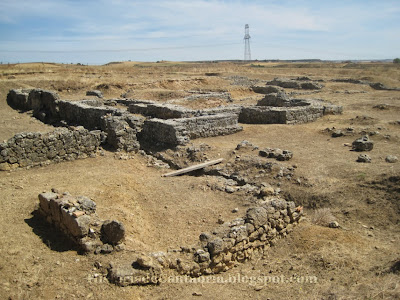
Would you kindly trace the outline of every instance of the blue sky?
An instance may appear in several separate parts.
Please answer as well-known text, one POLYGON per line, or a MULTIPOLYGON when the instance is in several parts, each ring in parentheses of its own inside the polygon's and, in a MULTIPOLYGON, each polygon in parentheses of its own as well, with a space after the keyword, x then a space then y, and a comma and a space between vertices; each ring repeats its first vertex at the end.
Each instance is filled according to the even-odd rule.
POLYGON ((332 59, 382 59, 400 57, 400 1, 360 1, 328 1, 302 0, 298 1, 218 0, 149 0, 145 1, 123 0, 88 0, 84 1, 72 0, 0 0, 0 59, 3 63, 14 62, 48 61, 52 62, 101 64, 113 61, 130 60, 134 61, 243 59, 244 47, 244 25, 248 23, 250 27, 252 59, 300 59, 309 58, 332 59))

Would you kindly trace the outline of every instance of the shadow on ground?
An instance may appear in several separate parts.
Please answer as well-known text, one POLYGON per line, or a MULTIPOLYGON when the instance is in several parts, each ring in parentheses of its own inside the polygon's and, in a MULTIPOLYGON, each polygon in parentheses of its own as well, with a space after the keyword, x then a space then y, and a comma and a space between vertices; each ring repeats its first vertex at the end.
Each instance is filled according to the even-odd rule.
POLYGON ((75 245, 65 234, 53 226, 46 222, 37 210, 32 212, 32 217, 24 220, 32 229, 35 234, 40 237, 44 244, 50 249, 54 251, 61 252, 73 250, 79 251, 75 245))

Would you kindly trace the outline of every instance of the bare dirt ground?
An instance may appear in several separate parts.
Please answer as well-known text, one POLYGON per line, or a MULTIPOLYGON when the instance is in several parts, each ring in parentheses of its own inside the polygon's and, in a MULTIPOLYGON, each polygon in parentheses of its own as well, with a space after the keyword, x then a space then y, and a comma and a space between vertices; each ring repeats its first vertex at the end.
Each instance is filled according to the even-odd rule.
POLYGON ((246 262, 221 275, 224 279, 248 276, 268 276, 276 278, 317 276, 317 283, 294 282, 178 283, 163 283, 157 286, 118 287, 110 283, 88 280, 113 261, 121 261, 140 251, 165 251, 194 243, 201 232, 216 228, 219 217, 228 220, 244 214, 249 204, 242 194, 211 190, 206 176, 161 177, 167 170, 149 166, 145 156, 136 153, 128 159, 121 159, 119 154, 105 151, 104 156, 34 168, 0 173, 1 208, 0 229, 0 298, 5 299, 187 299, 193 298, 218 299, 400 299, 400 226, 400 162, 391 164, 385 161, 386 155, 400 155, 400 91, 377 91, 366 85, 329 81, 338 78, 350 78, 379 82, 391 87, 400 87, 400 65, 374 63, 352 64, 310 63, 297 64, 259 63, 251 65, 227 63, 138 63, 130 62, 103 66, 86 66, 47 64, 0 65, 0 140, 5 140, 20 132, 53 130, 51 126, 43 124, 29 115, 11 109, 6 102, 6 95, 11 88, 40 88, 58 91, 62 99, 84 99, 87 89, 101 89, 107 99, 117 98, 124 94, 131 98, 155 100, 200 108, 230 104, 223 100, 213 99, 181 100, 192 91, 230 92, 234 104, 251 105, 264 96, 252 92, 248 85, 255 83, 262 85, 276 77, 294 78, 301 76, 325 80, 323 89, 317 92, 290 90, 300 98, 321 98, 344 107, 343 115, 326 116, 313 123, 298 125, 243 125, 244 130, 234 135, 194 140, 195 144, 205 143, 211 146, 209 158, 227 158, 238 143, 245 139, 258 146, 291 150, 295 155, 288 165, 296 165, 296 175, 302 181, 282 180, 280 189, 298 205, 303 205, 307 216, 287 238, 282 239, 259 260, 246 262), (79 255, 70 243, 32 214, 38 203, 37 195, 52 188, 78 195, 85 195, 96 201, 100 217, 118 219, 127 227, 126 250, 108 255, 79 255), (362 132, 373 133, 374 148, 369 154, 373 163, 356 163, 358 154, 345 145, 360 137, 362 132), (312 224, 311 218, 316 208, 329 208, 341 226, 337 229, 312 224), (326 128, 343 129, 352 127, 354 134, 333 139, 326 128), (373 107, 384 103, 383 108, 373 107))

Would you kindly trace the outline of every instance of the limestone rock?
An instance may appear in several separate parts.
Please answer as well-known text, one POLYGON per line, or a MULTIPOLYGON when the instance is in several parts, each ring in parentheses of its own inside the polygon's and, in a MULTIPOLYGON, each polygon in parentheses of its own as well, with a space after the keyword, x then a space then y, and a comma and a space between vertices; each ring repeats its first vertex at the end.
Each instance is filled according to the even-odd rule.
POLYGON ((213 239, 212 241, 208 242, 207 247, 211 255, 213 256, 222 252, 225 250, 226 245, 223 239, 216 237, 218 238, 213 239))
POLYGON ((108 220, 103 223, 101 230, 103 242, 112 244, 113 245, 117 244, 123 240, 125 236, 125 230, 124 225, 120 222, 115 220, 111 220, 111 221, 108 220))
POLYGON ((195 261, 199 263, 206 262, 210 261, 210 253, 201 249, 200 249, 195 252, 195 261))
POLYGON ((398 160, 397 156, 392 155, 388 155, 385 159, 386 162, 391 163, 396 163, 398 160))
POLYGON ((265 208, 261 207, 255 207, 253 208, 249 208, 246 213, 246 222, 253 224, 255 228, 257 228, 263 225, 267 222, 268 218, 267 210, 265 208))
POLYGON ((369 156, 366 154, 360 154, 357 159, 357 162, 366 163, 371 163, 371 159, 370 156, 369 156))
POLYGON ((141 255, 143 256, 138 257, 136 261, 137 264, 142 267, 147 269, 152 268, 155 266, 153 261, 151 257, 145 255, 141 255))
POLYGON ((370 140, 368 135, 366 135, 362 137, 353 141, 352 146, 353 150, 358 151, 370 151, 373 149, 374 143, 372 140, 370 140))

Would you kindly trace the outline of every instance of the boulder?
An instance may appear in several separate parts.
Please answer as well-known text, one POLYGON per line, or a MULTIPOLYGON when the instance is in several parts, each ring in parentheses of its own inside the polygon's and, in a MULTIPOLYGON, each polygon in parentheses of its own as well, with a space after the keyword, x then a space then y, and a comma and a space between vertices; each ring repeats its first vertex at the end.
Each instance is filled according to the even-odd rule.
POLYGON ((352 145, 352 149, 356 151, 371 151, 373 148, 374 143, 371 139, 370 141, 369 137, 366 135, 362 137, 353 141, 352 145))
POLYGON ((113 245, 120 243, 124 238, 125 236, 125 230, 124 226, 121 222, 114 220, 108 220, 103 223, 101 230, 103 242, 112 244, 113 245))

